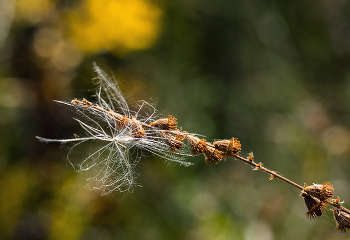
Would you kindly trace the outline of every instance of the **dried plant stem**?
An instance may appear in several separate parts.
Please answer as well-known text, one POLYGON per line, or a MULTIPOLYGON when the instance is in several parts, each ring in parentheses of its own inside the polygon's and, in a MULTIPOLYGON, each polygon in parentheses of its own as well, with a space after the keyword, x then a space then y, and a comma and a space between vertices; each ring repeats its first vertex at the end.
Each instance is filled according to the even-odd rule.
MULTIPOLYGON (((162 129, 159 124, 140 122, 139 125, 146 129, 149 129, 159 131, 166 131, 169 133, 180 137, 180 139, 187 139, 192 148, 192 153, 197 154, 202 153, 206 155, 206 159, 207 163, 216 163, 220 161, 224 157, 230 156, 237 159, 242 161, 254 167, 253 171, 254 170, 261 170, 270 174, 270 180, 278 178, 300 190, 303 191, 304 187, 273 171, 263 166, 263 164, 254 162, 253 157, 244 158, 238 154, 239 150, 238 150, 232 154, 221 154, 214 144, 208 142, 203 139, 201 140, 193 135, 186 132, 183 132, 177 129, 162 129), (213 154, 216 150, 217 157, 215 158, 213 154)), ((94 111, 103 113, 116 120, 116 122, 126 124, 130 122, 133 118, 128 117, 118 113, 110 109, 109 111, 97 105, 90 102, 85 99, 81 100, 74 99, 71 103, 94 111)), ((340 205, 339 199, 334 199, 330 198, 324 202, 335 207, 340 211, 350 214, 350 210, 340 205)))
MULTIPOLYGON (((271 179, 272 180, 274 178, 278 178, 295 187, 299 189, 300 190, 304 190, 304 187, 303 187, 296 183, 271 170, 265 167, 260 163, 257 163, 253 161, 238 155, 235 155, 234 158, 238 159, 246 163, 255 167, 254 170, 261 170, 270 174, 271 174, 270 180, 271 179)), ((340 200, 338 199, 328 199, 326 203, 339 209, 342 211, 347 213, 350 214, 350 210, 344 207, 339 204, 340 200)))
POLYGON ((327 181, 321 184, 306 185, 302 186, 265 167, 260 163, 256 163, 252 153, 246 158, 239 155, 241 145, 237 138, 218 140, 212 143, 199 138, 197 134, 193 134, 177 129, 177 119, 170 115, 166 118, 155 120, 153 116, 156 110, 141 121, 138 115, 145 101, 141 106, 138 112, 132 115, 118 85, 112 83, 108 76, 99 68, 95 64, 94 69, 98 74, 100 90, 97 94, 99 102, 95 104, 84 99, 80 100, 75 99, 70 102, 59 102, 73 107, 95 126, 89 125, 83 121, 77 120, 87 133, 87 137, 79 137, 71 139, 47 139, 38 137, 39 140, 47 142, 58 142, 63 143, 75 141, 82 142, 89 140, 99 140, 105 142, 105 146, 92 154, 80 164, 80 170, 86 171, 94 167, 103 167, 92 180, 98 184, 97 189, 103 189, 103 194, 107 194, 113 191, 119 191, 128 190, 134 182, 133 172, 137 161, 130 158, 129 151, 135 147, 146 150, 160 157, 187 166, 191 163, 184 162, 182 156, 190 156, 204 154, 206 164, 216 164, 228 157, 236 158, 254 167, 254 170, 261 170, 270 174, 270 180, 278 178, 300 190, 308 211, 305 215, 311 219, 320 218, 327 209, 327 204, 333 206, 334 217, 339 231, 344 232, 350 229, 350 210, 342 206, 339 197, 334 199, 334 189, 332 184, 327 181), (189 145, 191 153, 187 150, 183 148, 185 144, 189 145), (119 107, 122 114, 115 111, 119 107), (105 95, 107 100, 102 99, 101 95, 105 95), (105 152, 108 152, 107 157, 103 158, 105 152))
POLYGON ((235 155, 234 157, 242 161, 255 167, 254 171, 255 170, 261 170, 270 174, 271 174, 270 180, 276 177, 301 190, 303 190, 303 187, 292 181, 286 178, 279 174, 278 174, 274 171, 270 170, 262 165, 261 163, 257 163, 252 160, 247 159, 242 157, 238 155, 235 155))

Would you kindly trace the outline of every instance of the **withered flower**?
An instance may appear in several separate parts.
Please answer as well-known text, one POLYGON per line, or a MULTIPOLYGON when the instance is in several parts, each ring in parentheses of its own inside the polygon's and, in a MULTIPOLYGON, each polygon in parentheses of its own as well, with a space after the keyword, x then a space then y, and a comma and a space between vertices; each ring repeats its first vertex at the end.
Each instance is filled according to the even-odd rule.
POLYGON ((165 143, 168 145, 170 150, 174 151, 178 151, 183 146, 183 142, 182 142, 184 138, 181 134, 174 131, 170 132, 165 131, 161 131, 161 134, 165 143))
POLYGON ((308 207, 308 212, 305 213, 307 217, 311 219, 315 219, 320 217, 323 215, 327 208, 327 206, 325 203, 318 200, 307 194, 303 191, 301 195, 304 199, 307 209, 308 207))
POLYGON ((347 213, 340 210, 342 209, 336 208, 332 208, 334 209, 330 209, 333 211, 334 217, 337 223, 336 228, 341 232, 346 232, 346 229, 350 229, 350 215, 347 213))
POLYGON ((326 201, 334 196, 334 190, 333 185, 329 182, 325 181, 322 185, 320 184, 314 184, 310 186, 308 186, 305 184, 303 192, 304 190, 307 194, 312 196, 318 199, 323 202, 324 201, 326 201))
POLYGON ((174 116, 170 115, 168 115, 168 118, 166 118, 160 119, 154 122, 151 122, 150 125, 159 129, 164 130, 175 130, 177 126, 177 120, 174 116))
POLYGON ((239 140, 236 138, 232 138, 229 140, 222 140, 214 141, 213 145, 214 145, 215 148, 223 152, 225 156, 233 156, 237 154, 241 149, 241 145, 239 140))
POLYGON ((220 162, 225 156, 223 152, 215 148, 212 144, 208 142, 204 139, 199 139, 199 138, 192 135, 187 135, 186 138, 192 150, 191 149, 192 154, 197 155, 201 153, 205 154, 205 162, 208 164, 216 164, 220 162))
POLYGON ((206 140, 204 139, 199 139, 198 137, 191 135, 186 135, 186 139, 191 148, 191 150, 192 154, 197 155, 198 155, 205 152, 206 148, 206 140))
POLYGON ((142 138, 146 135, 146 131, 143 128, 140 122, 135 119, 137 118, 132 117, 130 122, 130 126, 132 130, 131 133, 132 137, 137 138, 142 138))
POLYGON ((205 158, 205 162, 208 164, 216 164, 220 162, 222 160, 224 156, 222 152, 218 150, 211 146, 209 146, 208 148, 207 146, 205 153, 204 151, 205 158))

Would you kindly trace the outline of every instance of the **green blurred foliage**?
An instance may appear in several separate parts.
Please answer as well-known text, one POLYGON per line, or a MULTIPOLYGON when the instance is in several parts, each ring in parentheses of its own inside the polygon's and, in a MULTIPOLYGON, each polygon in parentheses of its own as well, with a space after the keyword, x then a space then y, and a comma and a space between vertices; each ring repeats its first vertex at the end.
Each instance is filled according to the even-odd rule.
MULTIPOLYGON (((311 221, 304 216, 306 210, 298 190, 278 180, 269 181, 265 173, 253 171, 247 165, 231 159, 214 166, 207 166, 202 156, 191 159, 196 165, 187 168, 169 164, 161 159, 150 156, 140 162, 138 182, 144 187, 135 187, 132 193, 115 193, 101 197, 99 192, 86 189, 85 174, 74 172, 66 160, 70 145, 43 144, 35 140, 36 135, 49 138, 68 138, 82 131, 72 118, 75 114, 52 101, 86 97, 91 100, 94 92, 92 62, 115 74, 128 101, 132 105, 143 99, 157 104, 157 108, 165 117, 169 114, 176 116, 183 130, 205 135, 207 140, 238 137, 242 144, 242 156, 253 150, 257 161, 300 184, 332 181, 336 192, 346 204, 350 201, 350 44, 350 4, 346 1, 221 1, 85 0, 68 1, 60 0, 2 0, 0 6, 0 239, 267 239, 334 239, 341 236, 332 235, 336 230, 331 211, 319 220, 311 221)), ((77 163, 85 156, 83 151, 72 156, 77 163)))

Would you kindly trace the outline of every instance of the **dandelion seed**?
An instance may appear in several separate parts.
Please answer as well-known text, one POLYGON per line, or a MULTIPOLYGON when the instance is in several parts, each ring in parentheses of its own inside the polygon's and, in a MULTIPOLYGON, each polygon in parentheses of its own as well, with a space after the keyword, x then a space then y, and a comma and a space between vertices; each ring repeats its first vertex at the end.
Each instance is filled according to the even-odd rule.
POLYGON ((132 186, 136 185, 136 167, 141 158, 144 157, 144 150, 169 161, 178 163, 187 166, 192 164, 184 161, 184 156, 191 155, 185 150, 181 151, 182 147, 182 140, 179 136, 168 134, 162 130, 166 124, 166 129, 173 130, 176 126, 176 119, 169 115, 167 123, 157 120, 162 129, 152 126, 148 122, 158 122, 153 120, 156 110, 153 106, 143 100, 140 108, 136 111, 131 111, 120 90, 114 79, 110 77, 94 63, 94 69, 97 74, 98 85, 97 98, 97 103, 90 102, 85 99, 81 100, 75 99, 70 102, 58 101, 57 102, 71 107, 83 120, 75 119, 85 131, 85 137, 77 137, 69 139, 49 139, 37 137, 40 141, 47 142, 57 142, 61 143, 76 142, 71 151, 76 147, 84 142, 93 140, 102 143, 102 146, 88 156, 80 164, 74 164, 68 159, 72 166, 78 171, 87 171, 91 173, 88 186, 94 189, 102 190, 102 195, 108 194, 113 191, 130 191, 132 186), (145 108, 150 109, 150 113, 145 116, 141 116, 141 111, 145 108), (169 151, 169 147, 177 152, 169 151), (172 135, 175 139, 170 139, 172 135))

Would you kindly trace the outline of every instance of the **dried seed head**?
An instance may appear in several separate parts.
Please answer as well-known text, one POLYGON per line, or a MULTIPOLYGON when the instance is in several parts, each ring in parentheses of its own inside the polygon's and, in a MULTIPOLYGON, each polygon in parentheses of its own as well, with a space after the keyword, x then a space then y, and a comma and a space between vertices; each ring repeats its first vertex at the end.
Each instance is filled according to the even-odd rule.
POLYGON ((350 229, 350 215, 347 213, 340 210, 342 209, 336 208, 332 208, 334 209, 330 209, 333 211, 334 217, 337 223, 336 228, 341 232, 346 232, 346 229, 350 229))
POLYGON ((132 129, 131 133, 132 137, 137 138, 143 138, 146 134, 145 130, 142 127, 142 126, 139 121, 135 120, 137 119, 133 117, 132 118, 130 122, 131 123, 130 126, 132 129))
POLYGON ((334 200, 333 198, 332 200, 330 201, 334 203, 333 204, 337 206, 339 208, 342 206, 340 205, 344 203, 344 201, 341 202, 339 196, 338 198, 334 200))
POLYGON ((177 126, 177 120, 174 116, 170 115, 168 115, 168 118, 166 118, 160 119, 154 122, 151 122, 150 125, 159 129, 164 130, 175 130, 177 126))
POLYGON ((199 138, 192 135, 186 135, 186 139, 192 149, 192 154, 197 155, 201 153, 205 154, 205 162, 208 164, 216 164, 220 162, 225 156, 223 152, 215 148, 212 144, 208 142, 204 139, 199 139, 199 138))
POLYGON ((321 201, 325 201, 334 196, 334 189, 332 184, 326 181, 322 185, 320 184, 314 184, 310 186, 307 186, 305 183, 304 190, 307 194, 312 196, 320 200, 321 201))
POLYGON ((77 105, 81 102, 79 100, 75 98, 76 99, 74 99, 70 102, 74 105, 77 105))
POLYGON ((208 164, 216 164, 220 162, 224 157, 224 154, 220 151, 211 146, 207 146, 205 152, 204 151, 205 158, 205 162, 208 164))
MULTIPOLYGON (((131 121, 131 119, 126 116, 122 116, 121 119, 120 117, 118 122, 117 120, 117 124, 116 128, 119 130, 124 129, 131 121)), ((109 112, 113 112, 112 110, 109 112)))
POLYGON ((308 208, 308 212, 305 213, 309 219, 315 219, 320 217, 323 215, 327 208, 327 206, 325 203, 318 200, 309 195, 304 192, 302 192, 301 196, 303 197, 307 208, 308 208))
MULTIPOLYGON (((153 106, 144 101, 137 112, 131 111, 121 92, 117 83, 98 67, 94 63, 94 68, 97 73, 98 87, 96 94, 98 105, 84 99, 80 100, 74 99, 70 102, 57 101, 60 103, 71 106, 74 111, 83 117, 84 121, 76 119, 85 132, 83 137, 76 136, 70 139, 49 139, 37 137, 40 141, 66 143, 73 142, 77 143, 72 148, 77 146, 84 142, 92 140, 101 143, 94 149, 89 151, 88 155, 81 163, 76 163, 69 161, 74 168, 78 171, 85 171, 89 173, 89 186, 94 189, 101 189, 103 194, 107 194, 113 191, 128 191, 136 184, 135 179, 136 179, 135 172, 137 164, 144 155, 144 150, 170 161, 179 163, 189 167, 190 163, 184 161, 184 156, 190 155, 181 149, 177 153, 169 152, 168 148, 179 149, 182 145, 180 141, 185 134, 180 132, 171 136, 165 136, 165 141, 161 136, 162 129, 150 126, 148 122, 151 121, 156 110, 153 106), (153 111, 143 110, 148 105, 153 111), (141 112, 149 114, 144 115, 141 112)), ((174 129, 176 126, 176 118, 169 116, 166 122, 166 132, 178 132, 174 129)))
POLYGON ((233 156, 237 154, 241 149, 241 145, 237 138, 232 138, 229 140, 224 140, 214 141, 213 145, 214 145, 215 148, 223 152, 225 156, 233 156))
POLYGON ((161 131, 161 134, 165 143, 169 146, 169 149, 173 151, 177 151, 183 146, 183 142, 182 142, 184 139, 183 135, 180 134, 174 131, 170 132, 165 131, 161 131))
POLYGON ((191 149, 192 154, 197 155, 198 155, 205 152, 206 148, 206 140, 204 139, 199 139, 199 138, 189 134, 187 136, 186 134, 186 139, 192 150, 191 149))

